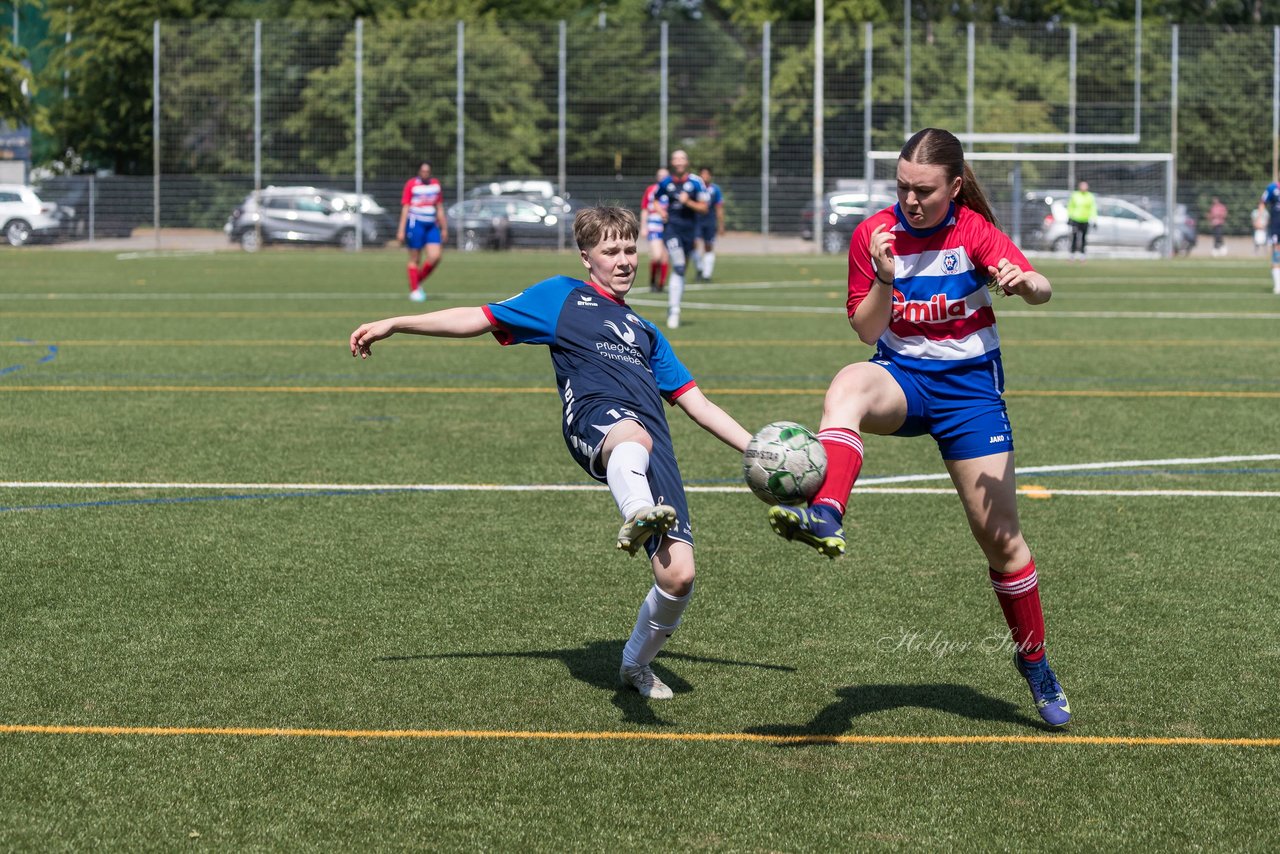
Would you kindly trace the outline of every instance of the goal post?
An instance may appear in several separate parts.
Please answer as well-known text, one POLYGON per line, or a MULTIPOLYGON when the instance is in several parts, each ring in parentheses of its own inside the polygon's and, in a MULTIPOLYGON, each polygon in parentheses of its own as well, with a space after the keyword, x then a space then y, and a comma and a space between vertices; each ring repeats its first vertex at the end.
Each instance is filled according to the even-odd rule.
MULTIPOLYGON (((1071 181, 1087 181, 1101 205, 1110 205, 1119 221, 1116 235, 1107 235, 1109 243, 1129 246, 1135 254, 1158 254, 1166 257, 1188 247, 1180 234, 1176 200, 1175 157, 1167 152, 1056 153, 1052 152, 966 152, 965 157, 980 182, 1002 227, 1019 246, 1033 251, 1054 249, 1044 225, 1045 208, 1055 199, 1062 200, 1074 188, 1071 181), (1149 218, 1163 222, 1163 232, 1155 232, 1149 218)), ((898 151, 874 150, 868 155, 867 193, 894 185, 898 151)))

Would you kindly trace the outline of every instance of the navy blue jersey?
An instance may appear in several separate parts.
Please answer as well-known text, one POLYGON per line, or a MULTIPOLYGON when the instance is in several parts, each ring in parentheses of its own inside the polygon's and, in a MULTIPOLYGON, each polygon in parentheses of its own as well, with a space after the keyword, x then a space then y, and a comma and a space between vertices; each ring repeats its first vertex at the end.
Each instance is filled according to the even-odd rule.
POLYGON ((680 202, 680 195, 685 192, 692 201, 708 202, 710 198, 706 186, 699 176, 690 174, 678 181, 669 176, 659 183, 656 196, 667 200, 668 210, 667 229, 692 234, 696 226, 699 213, 680 202))
POLYGON ((712 182, 707 188, 707 200, 709 204, 707 213, 698 216, 698 220, 700 227, 705 227, 710 224, 718 224, 718 219, 716 209, 718 205, 723 204, 723 195, 719 186, 712 182))
POLYGON ((1266 188, 1261 200, 1268 210, 1270 214, 1270 220, 1269 227, 1272 234, 1280 233, 1280 184, 1272 183, 1266 188))
POLYGON ((666 428, 662 399, 672 402, 695 384, 690 373, 675 355, 668 341, 653 324, 635 314, 633 309, 594 284, 561 275, 538 283, 514 297, 482 307, 489 319, 498 329, 493 334, 503 345, 519 343, 542 344, 549 346, 567 426, 572 424, 575 409, 599 400, 625 404, 636 412, 642 425, 666 428))

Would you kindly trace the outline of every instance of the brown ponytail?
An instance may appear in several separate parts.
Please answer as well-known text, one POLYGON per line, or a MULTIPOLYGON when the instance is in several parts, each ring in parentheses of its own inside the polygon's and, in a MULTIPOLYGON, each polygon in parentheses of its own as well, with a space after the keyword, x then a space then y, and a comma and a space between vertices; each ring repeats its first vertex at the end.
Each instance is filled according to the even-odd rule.
POLYGON ((971 209, 993 224, 998 224, 985 193, 971 168, 964 158, 963 149, 959 140, 949 131, 936 128, 924 128, 909 139, 900 152, 900 159, 923 165, 938 165, 944 167, 949 181, 959 177, 963 180, 955 202, 971 209))

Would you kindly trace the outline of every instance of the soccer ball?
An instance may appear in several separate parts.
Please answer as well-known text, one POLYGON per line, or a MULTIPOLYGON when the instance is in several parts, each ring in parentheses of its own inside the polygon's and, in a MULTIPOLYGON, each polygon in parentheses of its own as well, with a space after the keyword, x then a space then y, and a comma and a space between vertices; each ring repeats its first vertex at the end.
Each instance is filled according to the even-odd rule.
POLYGON ((827 458, 825 450, 815 435, 802 425, 787 420, 769 423, 754 435, 744 452, 743 467, 745 480, 751 491, 768 504, 797 504, 805 502, 816 493, 825 476, 827 458))

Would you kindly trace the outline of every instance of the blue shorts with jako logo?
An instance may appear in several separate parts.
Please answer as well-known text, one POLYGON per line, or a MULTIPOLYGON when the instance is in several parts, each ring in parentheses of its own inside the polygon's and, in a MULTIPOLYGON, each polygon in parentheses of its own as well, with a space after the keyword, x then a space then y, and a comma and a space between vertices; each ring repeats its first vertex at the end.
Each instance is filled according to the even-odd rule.
POLYGON ((1013 433, 1003 398, 1004 380, 1002 362, 997 354, 993 361, 937 372, 912 370, 878 357, 871 361, 887 370, 904 392, 907 402, 907 414, 904 423, 893 435, 900 436, 932 435, 944 460, 962 460, 1014 451, 1013 433))

